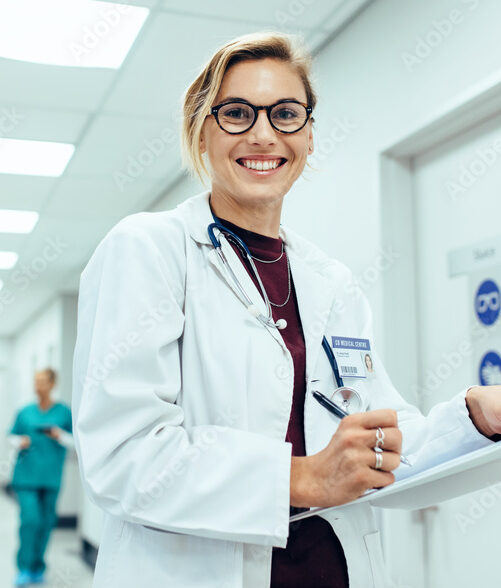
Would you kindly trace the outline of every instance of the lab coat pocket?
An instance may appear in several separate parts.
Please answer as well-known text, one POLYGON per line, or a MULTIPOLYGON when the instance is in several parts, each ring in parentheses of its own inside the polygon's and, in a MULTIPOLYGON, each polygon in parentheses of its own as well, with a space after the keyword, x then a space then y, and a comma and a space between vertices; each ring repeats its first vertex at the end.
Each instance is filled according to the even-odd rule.
POLYGON ((140 586, 168 586, 188 588, 199 586, 210 588, 236 588, 237 572, 241 572, 241 558, 233 541, 208 538, 193 534, 185 534, 172 532, 146 525, 127 522, 128 533, 127 558, 123 560, 123 583, 116 585, 133 588, 140 586))
POLYGON ((384 561, 380 538, 380 532, 378 531, 364 535, 364 541, 368 553, 373 579, 373 584, 374 588, 387 588, 388 584, 385 571, 384 561))

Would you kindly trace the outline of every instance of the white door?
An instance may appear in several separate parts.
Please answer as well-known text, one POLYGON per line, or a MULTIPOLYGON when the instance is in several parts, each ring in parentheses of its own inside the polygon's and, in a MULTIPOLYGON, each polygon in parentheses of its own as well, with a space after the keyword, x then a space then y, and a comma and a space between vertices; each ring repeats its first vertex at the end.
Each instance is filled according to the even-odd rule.
MULTIPOLYGON (((413 194, 415 230, 419 368, 420 377, 419 394, 425 414, 434 404, 449 398, 468 385, 477 384, 477 366, 469 345, 472 338, 472 298, 467 276, 450 278, 447 260, 450 251, 490 237, 501 236, 501 115, 434 148, 413 161, 413 194)), ((501 545, 501 491, 500 486, 440 504, 435 512, 428 513, 426 517, 428 582, 427 588, 460 588, 500 586, 499 562, 501 545)))

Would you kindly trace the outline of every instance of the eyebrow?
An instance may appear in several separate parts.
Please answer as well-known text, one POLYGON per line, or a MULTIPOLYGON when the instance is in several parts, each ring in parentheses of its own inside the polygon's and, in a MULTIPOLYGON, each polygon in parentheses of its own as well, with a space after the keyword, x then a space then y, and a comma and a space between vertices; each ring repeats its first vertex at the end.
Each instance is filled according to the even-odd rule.
MULTIPOLYGON (((245 98, 236 96, 229 96, 222 99, 221 98, 221 102, 224 102, 236 100, 243 100, 250 103, 250 101, 245 98)), ((274 102, 277 102, 281 100, 294 100, 299 101, 297 98, 293 97, 288 97, 284 98, 281 98, 274 102)))

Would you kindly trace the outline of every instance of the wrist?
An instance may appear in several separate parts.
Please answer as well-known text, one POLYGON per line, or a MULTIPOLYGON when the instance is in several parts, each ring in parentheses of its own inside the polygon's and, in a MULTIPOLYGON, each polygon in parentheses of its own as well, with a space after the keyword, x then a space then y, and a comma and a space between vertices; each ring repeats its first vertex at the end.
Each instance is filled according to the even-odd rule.
POLYGON ((465 398, 467 408, 470 418, 477 429, 480 433, 487 437, 492 437, 497 433, 490 426, 485 417, 482 410, 480 398, 481 394, 481 386, 473 386, 467 390, 465 398))
POLYGON ((292 456, 291 461, 290 486, 290 505, 297 507, 306 507, 310 506, 309 501, 308 491, 311 486, 309 482, 310 476, 310 457, 298 457, 292 456))

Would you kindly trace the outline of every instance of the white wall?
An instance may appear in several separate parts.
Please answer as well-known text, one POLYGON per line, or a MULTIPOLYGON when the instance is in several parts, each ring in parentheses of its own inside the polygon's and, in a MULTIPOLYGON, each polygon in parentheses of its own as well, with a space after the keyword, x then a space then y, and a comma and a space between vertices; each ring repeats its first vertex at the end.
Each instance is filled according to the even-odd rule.
MULTIPOLYGON (((501 16, 501 5, 494 0, 485 0, 477 2, 456 0, 422 0, 418 2, 403 2, 399 0, 377 0, 316 59, 316 71, 320 98, 317 116, 316 148, 326 158, 321 162, 325 172, 310 175, 313 181, 302 183, 287 204, 285 215, 287 221, 319 244, 329 253, 347 262, 358 275, 370 267, 381 240, 380 233, 379 153, 386 147, 416 128, 441 110, 459 94, 467 91, 480 80, 501 68, 501 55, 495 49, 497 24, 501 16), (434 22, 443 21, 454 10, 461 10, 463 19, 422 62, 409 70, 404 62, 405 54, 414 52, 418 40, 435 30, 434 22), (349 121, 354 128, 347 135, 345 140, 330 151, 326 140, 336 127, 335 118, 349 121)), ((383 337, 381 287, 380 281, 366 289, 373 306, 376 328, 383 337)))

